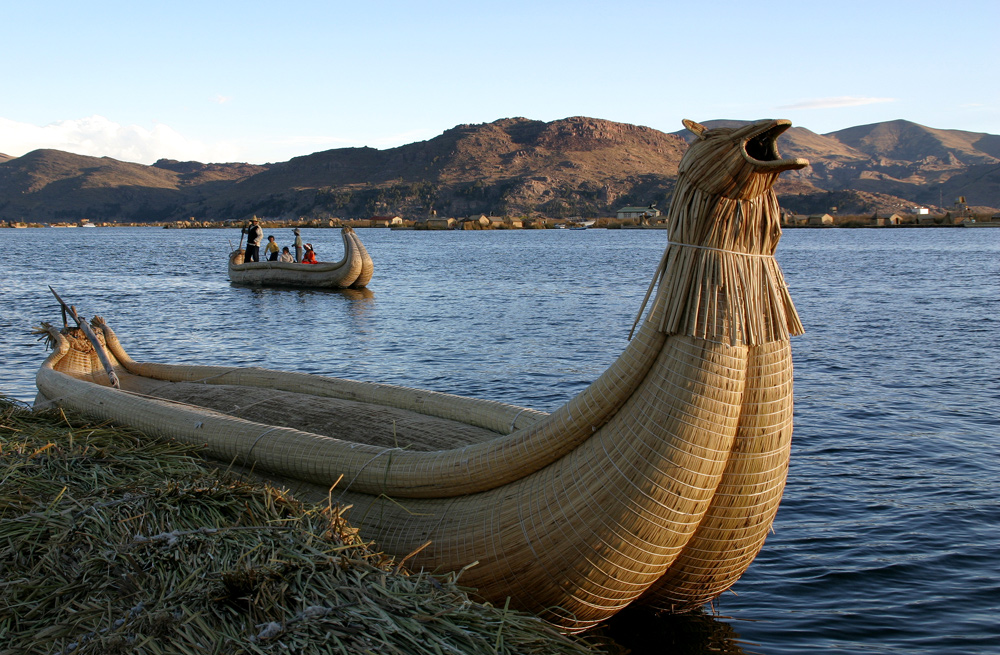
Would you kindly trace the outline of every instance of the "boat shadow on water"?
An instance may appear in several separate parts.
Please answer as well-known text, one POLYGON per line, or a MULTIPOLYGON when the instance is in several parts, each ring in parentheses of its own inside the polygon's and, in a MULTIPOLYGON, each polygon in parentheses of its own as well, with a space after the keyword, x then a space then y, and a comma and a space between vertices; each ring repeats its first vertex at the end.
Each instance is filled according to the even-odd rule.
POLYGON ((731 618, 708 614, 701 611, 682 614, 659 613, 644 606, 626 609, 612 617, 593 632, 593 636, 607 637, 625 652, 635 655, 662 655, 666 653, 673 655, 751 655, 759 652, 754 650, 744 650, 744 646, 754 647, 753 643, 741 642, 739 633, 727 621, 731 618))

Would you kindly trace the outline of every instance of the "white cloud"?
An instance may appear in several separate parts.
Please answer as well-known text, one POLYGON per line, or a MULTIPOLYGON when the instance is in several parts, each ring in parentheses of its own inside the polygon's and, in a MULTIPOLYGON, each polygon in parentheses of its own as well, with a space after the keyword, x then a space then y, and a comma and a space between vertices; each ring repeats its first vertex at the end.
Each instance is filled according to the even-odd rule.
POLYGON ((0 153, 17 157, 37 149, 53 149, 94 157, 109 157, 122 161, 150 164, 162 158, 204 162, 247 162, 258 163, 284 161, 297 156, 335 148, 368 146, 381 149, 394 147, 434 137, 430 130, 415 130, 391 135, 364 137, 345 137, 332 135, 312 136, 265 137, 257 135, 235 140, 205 143, 185 136, 164 124, 156 123, 149 129, 135 125, 122 125, 98 115, 85 118, 64 120, 41 126, 13 121, 0 117, 0 153))
POLYGON ((849 107, 890 102, 894 102, 896 98, 853 97, 855 96, 839 96, 841 97, 823 98, 802 101, 794 104, 778 107, 779 109, 788 110, 821 109, 849 107))
POLYGON ((95 114, 87 118, 64 120, 41 126, 0 118, 0 152, 13 156, 20 156, 33 150, 45 148, 61 150, 77 154, 97 157, 106 156, 123 161, 150 164, 161 158, 167 158, 207 162, 238 161, 238 148, 224 144, 207 144, 185 137, 165 124, 155 124, 150 130, 136 125, 122 125, 95 114))

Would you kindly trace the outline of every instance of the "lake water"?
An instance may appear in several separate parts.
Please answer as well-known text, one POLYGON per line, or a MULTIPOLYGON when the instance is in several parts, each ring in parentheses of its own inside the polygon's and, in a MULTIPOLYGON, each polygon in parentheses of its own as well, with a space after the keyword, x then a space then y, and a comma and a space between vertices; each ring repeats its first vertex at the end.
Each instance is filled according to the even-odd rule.
MULTIPOLYGON (((998 229, 788 230, 777 253, 808 333, 793 340, 796 375, 795 437, 788 486, 770 538, 746 575, 701 618, 674 619, 628 610, 611 622, 609 634, 636 653, 968 653, 1000 652, 1000 228, 998 229)), ((619 354, 666 242, 665 230, 434 232, 358 230, 377 267, 367 293, 236 288, 229 284, 224 263, 239 231, 136 228, 3 230, 0 263, 0 393, 29 402, 34 396, 34 375, 46 352, 30 331, 42 321, 61 322, 50 284, 84 316, 103 315, 135 359, 269 367, 419 387, 553 410, 597 377, 619 354)), ((321 260, 342 257, 339 230, 305 229, 321 260)), ((291 229, 269 230, 283 246, 291 242, 291 229)))

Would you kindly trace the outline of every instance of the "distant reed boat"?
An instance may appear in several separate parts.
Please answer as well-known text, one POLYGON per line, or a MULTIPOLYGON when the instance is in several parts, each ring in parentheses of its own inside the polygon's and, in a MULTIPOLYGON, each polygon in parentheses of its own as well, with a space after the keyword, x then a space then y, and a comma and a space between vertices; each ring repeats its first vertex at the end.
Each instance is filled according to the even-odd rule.
POLYGON ((511 405, 410 388, 256 368, 142 363, 131 359, 110 327, 98 316, 82 329, 43 326, 55 348, 37 373, 38 407, 53 403, 165 437, 206 446, 207 455, 286 484, 299 497, 354 505, 348 516, 364 537, 416 570, 462 571, 462 583, 477 588, 483 598, 538 614, 567 631, 585 630, 635 602, 678 612, 696 608, 718 596, 743 574, 764 543, 784 489, 792 434, 792 367, 788 337, 803 330, 773 254, 780 238, 780 213, 772 186, 782 171, 806 167, 805 159, 781 159, 774 141, 791 123, 769 119, 742 127, 709 129, 685 120, 697 138, 684 156, 669 216, 669 242, 636 319, 639 328, 617 361, 587 388, 551 414, 511 405))
POLYGON ((275 261, 243 262, 244 250, 238 249, 230 253, 228 269, 231 282, 240 285, 329 288, 336 289, 365 287, 373 277, 374 263, 352 227, 342 227, 341 234, 344 245, 344 257, 336 262, 320 262, 316 264, 287 263, 275 261))

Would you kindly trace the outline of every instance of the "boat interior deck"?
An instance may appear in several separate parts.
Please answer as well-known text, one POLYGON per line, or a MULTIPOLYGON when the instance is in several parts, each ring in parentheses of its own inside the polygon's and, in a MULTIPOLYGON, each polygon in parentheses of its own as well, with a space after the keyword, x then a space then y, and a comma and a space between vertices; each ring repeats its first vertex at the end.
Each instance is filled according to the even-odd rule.
POLYGON ((353 442, 420 451, 431 451, 455 448, 485 441, 501 436, 497 432, 452 420, 430 416, 407 410, 360 402, 264 388, 184 382, 171 382, 136 376, 122 371, 119 376, 122 389, 139 394, 205 408, 261 424, 282 426, 353 442))

